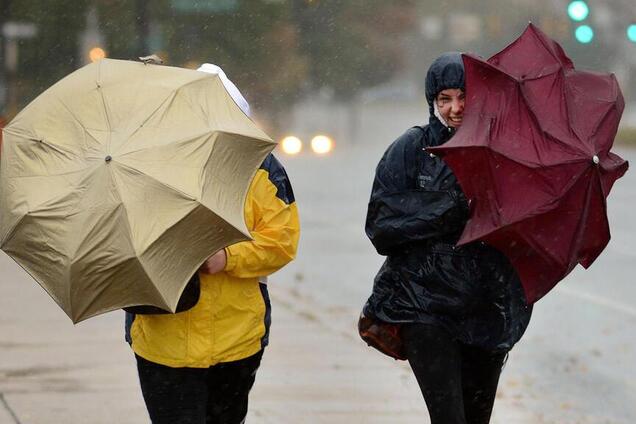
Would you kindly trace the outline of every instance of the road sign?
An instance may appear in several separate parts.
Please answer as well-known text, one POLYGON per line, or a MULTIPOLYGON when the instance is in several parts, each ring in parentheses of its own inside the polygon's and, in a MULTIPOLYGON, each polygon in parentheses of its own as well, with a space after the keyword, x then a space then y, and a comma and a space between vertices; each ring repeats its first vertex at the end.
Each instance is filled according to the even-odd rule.
POLYGON ((231 11, 237 8, 238 0, 171 0, 171 6, 176 11, 184 13, 218 13, 231 11))
POLYGON ((2 32, 3 36, 9 39, 17 39, 32 38, 36 36, 38 31, 36 25, 32 23, 19 22, 11 21, 4 24, 2 28, 2 32))

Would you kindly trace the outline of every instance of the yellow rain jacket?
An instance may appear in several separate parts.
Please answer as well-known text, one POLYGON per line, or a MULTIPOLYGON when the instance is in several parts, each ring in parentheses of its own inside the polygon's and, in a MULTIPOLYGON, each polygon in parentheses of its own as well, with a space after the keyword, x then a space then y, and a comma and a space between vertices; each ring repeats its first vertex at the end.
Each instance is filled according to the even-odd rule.
POLYGON ((257 172, 250 186, 245 206, 245 220, 254 241, 239 242, 226 248, 227 262, 224 271, 213 275, 200 273, 201 288, 199 301, 192 309, 176 314, 154 315, 136 315, 130 330, 133 351, 138 355, 150 361, 172 367, 206 368, 218 363, 240 360, 255 354, 267 344, 270 320, 270 304, 266 285, 258 281, 282 267, 295 257, 300 232, 298 214, 290 183, 282 165, 270 153, 257 172))

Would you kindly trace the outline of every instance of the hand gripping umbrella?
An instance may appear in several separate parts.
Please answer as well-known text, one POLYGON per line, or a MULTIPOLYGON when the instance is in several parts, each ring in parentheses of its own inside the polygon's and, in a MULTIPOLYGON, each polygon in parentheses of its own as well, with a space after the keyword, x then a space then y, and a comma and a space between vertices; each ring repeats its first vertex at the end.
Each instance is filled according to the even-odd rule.
POLYGON ((486 61, 471 55, 464 55, 466 78, 466 107, 462 127, 448 143, 429 150, 442 156, 454 172, 471 204, 471 216, 458 244, 482 240, 496 247, 508 256, 520 276, 528 302, 533 303, 547 293, 579 263, 588 268, 609 242, 610 234, 606 208, 606 199, 614 182, 626 172, 629 164, 610 151, 625 103, 614 75, 576 70, 560 46, 531 24, 523 34, 509 46, 486 61))
POLYGON ((250 182, 262 161, 275 145, 238 107, 224 88, 219 76, 185 69, 106 59, 77 70, 48 89, 31 103, 5 127, 0 166, 0 247, 41 285, 74 322, 125 306, 150 305, 174 312, 184 287, 201 263, 214 252, 227 245, 250 238, 243 216, 244 203, 250 182))

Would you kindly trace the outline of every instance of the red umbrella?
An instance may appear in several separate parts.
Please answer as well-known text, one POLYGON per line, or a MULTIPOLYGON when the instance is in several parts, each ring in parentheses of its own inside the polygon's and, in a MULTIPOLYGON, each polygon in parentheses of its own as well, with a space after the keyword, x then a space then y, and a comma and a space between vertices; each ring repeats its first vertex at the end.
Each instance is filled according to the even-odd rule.
POLYGON ((466 107, 461 128, 449 142, 430 151, 442 156, 455 173, 464 192, 471 201, 471 217, 458 244, 482 240, 502 251, 511 261, 520 276, 528 302, 535 302, 549 291, 579 263, 588 268, 609 242, 610 234, 606 208, 606 199, 614 182, 626 172, 628 163, 610 151, 624 107, 624 100, 614 75, 576 70, 560 46, 531 23, 521 36, 510 45, 486 61, 473 55, 464 55, 466 82, 466 107))

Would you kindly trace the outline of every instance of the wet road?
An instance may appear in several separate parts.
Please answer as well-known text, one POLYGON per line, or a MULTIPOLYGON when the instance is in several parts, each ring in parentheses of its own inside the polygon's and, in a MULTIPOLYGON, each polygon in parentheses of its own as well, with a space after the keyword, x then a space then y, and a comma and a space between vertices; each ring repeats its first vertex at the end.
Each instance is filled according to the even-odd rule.
MULTIPOLYGON (((495 416, 501 423, 636 423, 636 326, 636 172, 632 169, 614 187, 608 202, 612 240, 601 256, 588 270, 578 267, 551 293, 536 305, 531 324, 525 336, 512 352, 501 381, 495 416)), ((302 157, 283 159, 296 189, 303 230, 300 258, 281 273, 284 283, 311 300, 333 326, 352 331, 356 315, 370 292, 373 277, 381 261, 364 235, 363 226, 374 166, 382 154, 383 145, 376 144, 366 147, 345 148, 328 158, 302 157)), ((636 150, 618 149, 619 154, 636 166, 636 150)))
MULTIPOLYGON (((382 259, 375 254, 362 229, 374 166, 385 147, 380 143, 352 147, 340 146, 332 156, 320 158, 307 154, 294 158, 282 158, 292 180, 300 210, 303 230, 298 260, 270 280, 274 308, 272 342, 255 387, 249 423, 299 423, 407 423, 424 422, 425 411, 416 384, 405 364, 386 360, 355 338, 355 319, 371 288, 372 279, 382 259)), ((588 424, 630 424, 636 422, 636 292, 633 276, 636 272, 636 172, 631 171, 615 185, 608 205, 613 238, 606 250, 587 272, 579 268, 536 306, 533 320, 523 340, 514 348, 503 375, 493 420, 495 424, 573 423, 588 424)), ((131 354, 123 341, 121 313, 111 313, 73 326, 46 294, 5 255, 0 252, 0 423, 137 423, 146 420, 131 354)), ((636 150, 619 150, 620 154, 636 165, 636 150)))

